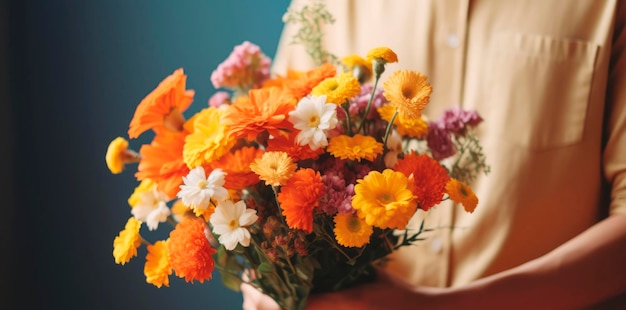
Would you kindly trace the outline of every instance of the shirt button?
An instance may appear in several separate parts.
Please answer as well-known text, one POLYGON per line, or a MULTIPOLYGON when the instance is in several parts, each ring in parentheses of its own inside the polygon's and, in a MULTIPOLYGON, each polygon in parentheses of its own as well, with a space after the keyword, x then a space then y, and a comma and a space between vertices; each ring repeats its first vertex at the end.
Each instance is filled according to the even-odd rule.
POLYGON ((459 46, 459 39, 457 35, 452 33, 447 36, 447 45, 451 48, 455 48, 459 46))
POLYGON ((435 254, 440 253, 443 247, 443 243, 440 237, 438 236, 433 236, 430 242, 430 248, 431 252, 435 254))

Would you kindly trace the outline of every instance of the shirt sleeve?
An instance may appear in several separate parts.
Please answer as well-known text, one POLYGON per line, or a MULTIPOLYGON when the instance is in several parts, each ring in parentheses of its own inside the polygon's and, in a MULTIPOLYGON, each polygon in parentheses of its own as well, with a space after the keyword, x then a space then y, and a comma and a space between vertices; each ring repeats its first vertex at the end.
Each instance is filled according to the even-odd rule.
POLYGON ((605 128, 605 144, 603 156, 604 164, 603 166, 605 175, 610 185, 610 199, 609 214, 626 214, 626 2, 620 2, 617 10, 611 60, 611 69, 609 73, 609 80, 606 98, 607 102, 605 114, 606 123, 605 128))

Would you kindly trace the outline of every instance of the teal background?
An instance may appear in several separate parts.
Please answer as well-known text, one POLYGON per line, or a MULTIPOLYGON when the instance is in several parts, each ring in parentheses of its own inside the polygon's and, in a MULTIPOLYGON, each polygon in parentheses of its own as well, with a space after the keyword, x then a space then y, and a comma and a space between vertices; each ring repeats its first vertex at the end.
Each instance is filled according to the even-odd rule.
MULTIPOLYGON (((273 57, 283 23, 281 19, 289 0, 178 1, 120 0, 86 1, 57 0, 53 1, 7 1, 0 4, 2 87, 2 141, 3 221, 2 230, 3 286, 0 309, 241 309, 241 294, 224 288, 216 271, 211 282, 189 284, 173 275, 169 288, 158 288, 144 281, 145 246, 126 266, 116 265, 112 254, 112 243, 130 215, 127 199, 137 184, 133 165, 119 175, 112 175, 106 167, 104 159, 108 143, 117 136, 127 137, 126 132, 137 103, 165 77, 181 66, 188 76, 187 87, 196 91, 195 99, 186 116, 203 108, 214 91, 210 81, 210 73, 231 52, 233 47, 247 40, 259 45, 266 55, 273 57)), ((129 141, 136 150, 152 136, 145 134, 138 139, 129 141)), ((164 235, 146 232, 146 238, 153 241, 164 235)))

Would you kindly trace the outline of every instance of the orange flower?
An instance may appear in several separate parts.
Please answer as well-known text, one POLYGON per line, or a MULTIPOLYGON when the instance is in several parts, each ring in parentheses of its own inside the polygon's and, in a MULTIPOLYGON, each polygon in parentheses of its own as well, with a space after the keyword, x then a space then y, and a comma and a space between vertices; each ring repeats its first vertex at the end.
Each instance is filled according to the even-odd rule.
POLYGON ((382 143, 377 142, 372 136, 364 136, 357 133, 355 136, 351 137, 344 135, 337 136, 331 139, 327 148, 327 151, 333 155, 333 156, 344 160, 347 159, 360 161, 362 159, 373 161, 383 150, 382 143))
POLYGON ((298 100, 309 94, 314 87, 327 78, 336 76, 336 67, 330 63, 326 63, 309 71, 303 73, 296 79, 288 80, 284 81, 284 85, 288 93, 298 100))
POLYGON ((292 128, 291 124, 288 120, 288 113, 295 108, 295 100, 276 87, 272 87, 265 89, 254 89, 249 92, 250 98, 249 102, 243 101, 237 101, 230 106, 224 113, 222 120, 223 125, 230 127, 230 133, 236 138, 246 138, 252 142, 260 133, 267 132, 274 136, 278 136, 282 130, 287 130, 292 128))
POLYGON ((451 178, 445 187, 446 191, 450 197, 454 202, 462 204, 466 212, 471 213, 475 210, 478 200, 477 196, 475 195, 470 187, 462 182, 455 179, 451 178))
POLYGON ((241 190, 259 182, 258 176, 250 167, 251 164, 256 158, 260 158, 264 152, 260 149, 253 147, 244 147, 237 150, 233 153, 228 153, 222 157, 217 161, 212 162, 210 165, 212 170, 216 168, 221 168, 226 174, 224 187, 228 189, 241 190))
MULTIPOLYGON (((428 132, 428 123, 422 118, 408 118, 398 115, 394 121, 394 125, 396 125, 397 131, 399 135, 404 136, 408 136, 413 138, 422 139, 426 139, 428 132)), ((377 109, 377 110, 382 119, 386 120, 388 123, 391 119, 396 110, 394 106, 386 104, 377 109)))
POLYGON ((286 135, 281 135, 272 139, 268 140, 267 152, 268 151, 285 152, 292 158, 296 161, 307 159, 317 159, 320 155, 324 153, 324 148, 319 148, 315 150, 312 150, 309 145, 301 145, 296 143, 295 139, 298 134, 298 131, 293 131, 286 135))
POLYGON ((405 155, 394 167, 394 170, 401 172, 412 181, 411 191, 417 196, 418 207, 426 211, 437 204, 440 203, 445 192, 445 188, 450 178, 446 169, 438 162, 425 154, 419 155, 415 153, 405 155))
POLYGON ((168 244, 170 263, 177 276, 184 278, 186 282, 193 282, 195 279, 201 283, 212 278, 212 272, 214 268, 214 261, 212 255, 217 252, 212 248, 205 234, 206 226, 205 222, 197 218, 185 217, 181 222, 176 225, 175 229, 170 232, 168 244))
POLYGON ((416 71, 402 70, 397 70, 383 84, 383 94, 386 99, 389 100, 389 104, 398 109, 399 115, 408 119, 416 119, 421 118, 421 112, 429 102, 432 88, 428 81, 426 76, 416 71))
POLYGON ((158 287, 164 286, 169 287, 169 276, 172 272, 167 245, 167 240, 163 241, 158 241, 151 245, 147 246, 148 253, 146 256, 146 261, 144 267, 144 273, 146 277, 146 282, 154 285, 158 287))
POLYGON ((176 131, 180 131, 184 122, 184 118, 182 114, 189 106, 193 100, 194 90, 185 90, 186 84, 186 76, 181 67, 166 78, 138 104, 133 117, 130 123, 128 134, 130 138, 136 138, 144 132, 150 129, 165 128, 176 131))
POLYGON ((172 200, 178 192, 183 181, 181 178, 189 173, 189 169, 184 162, 182 155, 184 142, 187 132, 173 133, 173 132, 158 130, 151 144, 141 146, 140 153, 142 158, 138 165, 138 171, 134 174, 138 180, 151 179, 157 183, 159 191, 163 192, 172 200))
POLYGON ((280 192, 277 198, 288 225, 290 228, 299 229, 309 233, 313 232, 313 213, 314 209, 318 204, 319 199, 324 193, 325 188, 319 172, 309 168, 297 170, 289 180, 286 185, 282 187, 280 192))

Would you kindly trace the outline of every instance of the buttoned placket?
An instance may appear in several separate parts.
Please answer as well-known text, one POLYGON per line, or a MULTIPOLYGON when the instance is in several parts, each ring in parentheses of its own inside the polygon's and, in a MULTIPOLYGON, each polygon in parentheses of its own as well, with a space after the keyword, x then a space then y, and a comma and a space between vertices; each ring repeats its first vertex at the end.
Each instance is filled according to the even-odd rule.
MULTIPOLYGON (((447 33, 444 39, 448 48, 452 50, 450 56, 453 65, 447 69, 451 71, 451 89, 452 93, 450 97, 453 101, 449 104, 463 106, 466 53, 467 33, 470 4, 470 0, 446 0, 445 5, 447 13, 446 14, 445 28, 447 33)), ((453 268, 452 264, 453 246, 451 242, 455 223, 455 216, 456 210, 459 206, 453 203, 441 206, 446 208, 441 213, 446 215, 439 218, 439 224, 440 228, 438 234, 431 240, 430 247, 431 252, 435 255, 440 255, 445 262, 440 281, 444 286, 450 286, 451 282, 453 268)))

